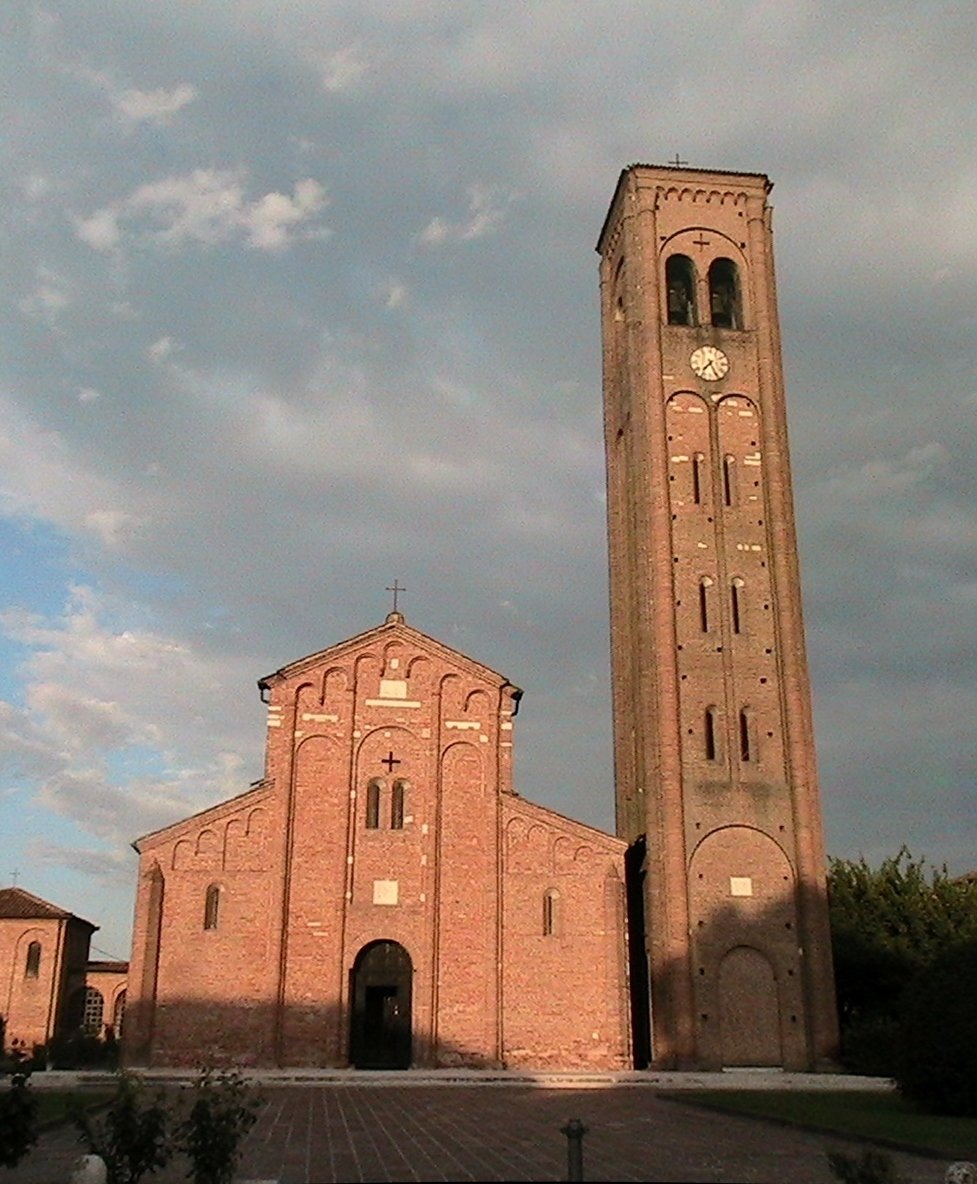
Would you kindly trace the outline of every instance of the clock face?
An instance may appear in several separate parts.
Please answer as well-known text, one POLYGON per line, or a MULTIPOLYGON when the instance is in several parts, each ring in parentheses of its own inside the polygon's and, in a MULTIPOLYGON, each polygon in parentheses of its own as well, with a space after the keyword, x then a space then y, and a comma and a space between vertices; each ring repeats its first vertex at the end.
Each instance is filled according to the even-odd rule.
POLYGON ((690 357, 690 364, 693 371, 698 377, 710 381, 716 381, 722 379, 728 373, 730 364, 728 358, 723 351, 714 346, 707 345, 697 348, 690 357))

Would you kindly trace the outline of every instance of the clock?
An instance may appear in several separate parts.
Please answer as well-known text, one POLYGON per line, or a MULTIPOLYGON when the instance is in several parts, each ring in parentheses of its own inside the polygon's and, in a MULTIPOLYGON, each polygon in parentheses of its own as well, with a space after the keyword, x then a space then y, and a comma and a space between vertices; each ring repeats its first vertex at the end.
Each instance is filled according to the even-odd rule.
POLYGON ((710 381, 716 381, 722 379, 728 373, 730 365, 729 360, 725 353, 717 347, 710 345, 705 345, 695 349, 690 358, 690 365, 694 373, 700 378, 710 381))

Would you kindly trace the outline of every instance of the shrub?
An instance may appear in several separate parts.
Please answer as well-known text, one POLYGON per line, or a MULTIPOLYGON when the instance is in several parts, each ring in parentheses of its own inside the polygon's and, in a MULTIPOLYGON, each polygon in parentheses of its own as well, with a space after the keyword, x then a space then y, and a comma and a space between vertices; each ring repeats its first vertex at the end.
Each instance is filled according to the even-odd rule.
POLYGON ((13 1168, 27 1153, 37 1140, 37 1100, 28 1084, 29 1073, 13 1072, 9 1089, 0 1091, 0 1165, 13 1168))
POLYGON ((901 1020, 901 1044, 896 1079, 900 1090, 907 1099, 926 1110, 948 1115, 977 1116, 977 976, 977 941, 969 941, 947 949, 917 975, 907 990, 901 1020))
POLYGON ((894 1163, 891 1157, 885 1153, 874 1149, 867 1149, 858 1157, 842 1152, 829 1152, 827 1157, 833 1175, 844 1184, 903 1184, 902 1178, 897 1175, 894 1163))
POLYGON ((146 1173, 165 1166, 172 1154, 171 1126, 169 1113, 162 1094, 147 1095, 141 1083, 130 1074, 120 1073, 117 1079, 116 1093, 107 1107, 96 1115, 76 1109, 73 1119, 80 1133, 80 1139, 88 1152, 102 1157, 106 1167, 108 1184, 136 1184, 146 1173))
POLYGON ((203 1070, 193 1088, 193 1099, 187 1118, 180 1124, 179 1135, 180 1148, 190 1157, 192 1167, 189 1175, 195 1184, 231 1184, 240 1153, 240 1143, 256 1120, 257 1099, 247 1088, 242 1078, 234 1072, 215 1073, 210 1070, 203 1070))

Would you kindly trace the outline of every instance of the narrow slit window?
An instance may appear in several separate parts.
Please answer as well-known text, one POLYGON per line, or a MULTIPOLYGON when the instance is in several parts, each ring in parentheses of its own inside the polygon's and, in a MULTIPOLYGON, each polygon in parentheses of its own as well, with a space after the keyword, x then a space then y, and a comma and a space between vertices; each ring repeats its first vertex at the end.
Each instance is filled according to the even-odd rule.
POLYGON ((39 977, 39 973, 41 954, 41 945, 38 941, 33 941, 28 945, 26 957, 24 977, 30 979, 35 979, 39 977))
POLYGON ((699 585, 699 594, 700 626, 703 633, 708 632, 710 627, 709 614, 709 590, 713 582, 711 578, 707 576, 701 579, 699 585))
POLYGON ((708 706, 704 714, 704 753, 706 761, 714 761, 718 759, 717 738, 717 709, 713 706, 708 706))
POLYGON ((733 579, 731 586, 731 611, 732 629, 734 634, 741 634, 743 630, 744 588, 744 581, 738 577, 733 579))
POLYGON ((736 483, 735 458, 728 454, 723 459, 723 488, 724 504, 729 507, 736 505, 736 483))
POLYGON ((692 326, 697 323, 695 301, 696 280, 694 264, 688 256, 677 254, 669 257, 666 264, 667 324, 692 326))
POLYGON ((205 902, 204 930, 217 930, 219 922, 221 888, 216 884, 212 884, 207 888, 205 902))
POLYGON ((734 329, 742 328, 740 289, 738 269, 735 263, 727 258, 716 258, 710 266, 708 276, 711 322, 714 327, 734 329))
POLYGON ((751 762, 753 758, 751 739, 751 714, 748 708, 743 708, 739 714, 740 752, 742 762, 751 762))
POLYGON ((391 808, 390 827, 395 830, 403 829, 404 824, 405 798, 408 783, 402 779, 398 779, 393 782, 391 798, 391 808))
POLYGON ((703 488, 704 466, 705 458, 702 453, 696 453, 693 457, 692 469, 693 487, 693 498, 694 504, 702 504, 703 500, 703 488))
POLYGON ((545 892, 543 898, 543 936, 552 936, 557 933, 558 919, 558 894, 556 890, 550 889, 545 892))
POLYGON ((381 779, 374 778, 368 782, 366 804, 365 825, 367 829, 378 829, 380 824, 380 804, 382 785, 381 779))

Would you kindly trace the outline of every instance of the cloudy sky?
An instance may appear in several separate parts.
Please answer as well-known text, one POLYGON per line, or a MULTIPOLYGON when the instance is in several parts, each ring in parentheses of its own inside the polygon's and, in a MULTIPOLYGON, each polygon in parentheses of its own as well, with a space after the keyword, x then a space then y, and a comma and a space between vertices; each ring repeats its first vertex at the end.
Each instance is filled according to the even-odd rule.
POLYGON ((878 859, 901 845, 959 872, 977 866, 977 87, 973 3, 591 0, 354 0, 3 0, 0 51, 5 87, 0 213, 0 823, 1 881, 19 883, 100 923, 99 949, 127 955, 136 836, 243 789, 261 773, 263 722, 256 678, 383 620, 396 576, 409 622, 504 673, 527 691, 516 732, 516 782, 526 796, 597 825, 612 827, 612 804, 596 238, 621 167, 680 155, 694 166, 767 172, 771 177, 806 611, 829 851, 878 859))

